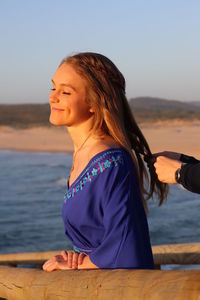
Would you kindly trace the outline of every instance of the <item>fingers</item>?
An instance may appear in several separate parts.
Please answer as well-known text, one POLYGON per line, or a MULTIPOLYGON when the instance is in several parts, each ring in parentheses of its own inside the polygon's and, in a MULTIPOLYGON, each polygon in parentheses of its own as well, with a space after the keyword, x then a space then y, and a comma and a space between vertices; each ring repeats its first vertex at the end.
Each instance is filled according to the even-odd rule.
POLYGON ((68 251, 68 265, 69 267, 74 269, 78 268, 78 259, 79 253, 72 251, 68 251))
POLYGON ((73 251, 68 250, 66 256, 67 254, 67 262, 69 267, 72 268, 72 261, 73 255, 73 251))
POLYGON ((181 162, 173 159, 168 158, 163 156, 158 156, 160 157, 157 157, 156 161, 154 164, 155 169, 159 180, 160 181, 164 183, 174 184, 177 183, 175 177, 175 173, 177 169, 181 168, 181 162))
POLYGON ((67 253, 64 249, 61 253, 62 256, 65 262, 67 262, 69 268, 77 269, 78 267, 78 261, 79 253, 77 253, 71 250, 68 250, 67 253))
POLYGON ((54 270, 56 270, 58 266, 57 263, 56 257, 55 256, 53 257, 44 263, 42 267, 44 271, 51 272, 54 270))
POLYGON ((78 265, 81 265, 83 262, 83 260, 86 255, 87 254, 81 253, 80 253, 78 257, 78 265))
POLYGON ((86 255, 85 253, 78 253, 74 251, 68 250, 66 254, 66 251, 62 251, 61 254, 62 254, 64 258, 68 263, 69 268, 77 269, 79 265, 83 263, 83 260, 86 255), (66 258, 67 256, 67 260, 66 258))
POLYGON ((162 156, 158 156, 155 161, 154 164, 155 167, 158 163, 163 161, 163 158, 165 161, 166 157, 162 156))
POLYGON ((78 253, 71 250, 68 250, 67 252, 63 250, 62 252, 61 250, 61 255, 57 255, 53 257, 44 263, 42 267, 44 271, 51 272, 55 270, 62 269, 60 270, 73 269, 78 269, 78 265, 82 264, 83 262, 83 260, 86 255, 87 254, 82 253, 78 253))
POLYGON ((155 164, 154 162, 154 167, 159 181, 165 183, 165 179, 163 177, 163 172, 165 175, 165 171, 163 169, 163 160, 167 159, 166 157, 162 156, 158 156, 156 159, 155 164))
POLYGON ((160 166, 162 166, 168 163, 171 159, 168 158, 164 156, 158 156, 155 161, 154 164, 154 166, 156 169, 160 166))
POLYGON ((77 269, 78 267, 78 261, 79 253, 75 253, 74 251, 72 261, 72 267, 73 269, 77 269))
POLYGON ((66 270, 71 268, 68 267, 68 263, 63 259, 62 255, 57 255, 53 257, 44 263, 42 267, 44 271, 51 272, 55 270, 66 270))
POLYGON ((68 256, 65 250, 63 250, 62 252, 61 250, 61 255, 62 255, 64 260, 67 261, 68 260, 68 256))

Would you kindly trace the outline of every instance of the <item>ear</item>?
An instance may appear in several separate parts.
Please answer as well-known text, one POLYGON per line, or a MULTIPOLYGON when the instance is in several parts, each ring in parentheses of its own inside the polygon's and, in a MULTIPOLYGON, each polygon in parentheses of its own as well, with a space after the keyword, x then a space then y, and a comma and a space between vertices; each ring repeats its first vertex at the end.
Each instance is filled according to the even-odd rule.
POLYGON ((90 107, 89 112, 94 113, 94 109, 92 107, 91 109, 90 107))

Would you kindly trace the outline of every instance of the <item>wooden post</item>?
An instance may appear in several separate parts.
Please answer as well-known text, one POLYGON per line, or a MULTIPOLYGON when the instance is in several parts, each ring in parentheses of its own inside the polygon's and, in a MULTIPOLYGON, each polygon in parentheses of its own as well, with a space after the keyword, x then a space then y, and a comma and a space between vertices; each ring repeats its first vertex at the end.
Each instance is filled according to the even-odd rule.
MULTIPOLYGON (((129 270, 125 269, 105 270, 77 270, 55 271, 50 274, 38 269, 16 268, 4 266, 0 266, 0 299, 15 300, 41 300, 46 299, 51 300, 55 300, 59 299, 64 300, 82 299, 93 300, 124 300, 135 300, 139 299, 144 300, 166 300, 170 299, 183 300, 200 300, 200 270, 193 270, 165 271, 157 270, 161 264, 200 264, 200 243, 193 244, 183 244, 152 246, 156 270, 129 270)), ((0 255, 0 264, 17 265, 24 264, 22 265, 31 264, 41 266, 44 261, 55 255, 60 254, 60 251, 50 251, 46 252, 23 253, 3 254, 0 255)))
POLYGON ((40 270, 32 269, 24 269, 0 266, 0 297, 5 299, 14 300, 41 300, 46 299, 51 300, 71 300, 75 299, 79 300, 83 299, 92 300, 141 300, 167 300, 171 299, 182 300, 196 300, 200 299, 200 270, 190 271, 171 271, 149 270, 128 270, 124 269, 106 270, 76 270, 56 271, 49 273, 40 270))

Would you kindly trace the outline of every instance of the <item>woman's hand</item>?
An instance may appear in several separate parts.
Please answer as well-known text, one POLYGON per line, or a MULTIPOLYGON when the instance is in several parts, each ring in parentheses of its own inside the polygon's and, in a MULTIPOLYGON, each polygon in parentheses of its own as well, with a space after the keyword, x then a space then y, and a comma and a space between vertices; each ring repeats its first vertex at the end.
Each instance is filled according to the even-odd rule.
POLYGON ((53 257, 47 261, 43 264, 43 270, 49 272, 51 272, 55 270, 63 270, 78 269, 78 265, 82 264, 83 262, 83 260, 86 255, 87 254, 81 253, 77 253, 71 250, 66 251, 62 250, 61 255, 57 255, 53 257))
POLYGON ((61 250, 61 254, 64 260, 68 263, 68 267, 70 268, 77 269, 79 264, 80 266, 83 262, 83 260, 86 255, 87 254, 82 253, 78 253, 72 250, 68 250, 68 251, 63 250, 62 252, 61 250))

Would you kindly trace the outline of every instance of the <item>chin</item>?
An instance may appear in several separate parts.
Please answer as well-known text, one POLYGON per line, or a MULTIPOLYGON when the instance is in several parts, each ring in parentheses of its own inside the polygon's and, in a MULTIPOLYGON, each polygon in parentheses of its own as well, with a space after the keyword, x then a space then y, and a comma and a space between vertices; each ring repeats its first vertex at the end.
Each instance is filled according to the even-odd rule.
POLYGON ((60 120, 52 117, 50 115, 49 121, 52 125, 57 126, 66 126, 66 124, 60 120))

